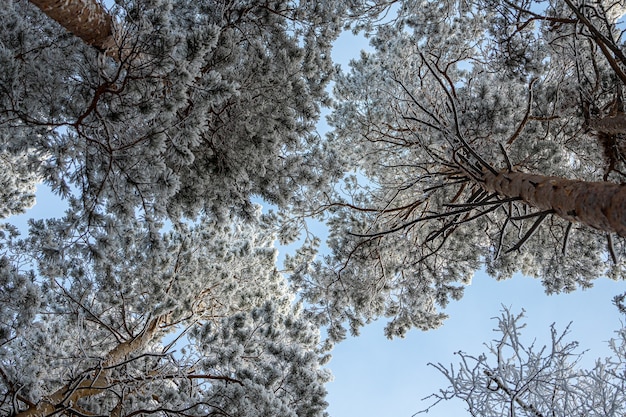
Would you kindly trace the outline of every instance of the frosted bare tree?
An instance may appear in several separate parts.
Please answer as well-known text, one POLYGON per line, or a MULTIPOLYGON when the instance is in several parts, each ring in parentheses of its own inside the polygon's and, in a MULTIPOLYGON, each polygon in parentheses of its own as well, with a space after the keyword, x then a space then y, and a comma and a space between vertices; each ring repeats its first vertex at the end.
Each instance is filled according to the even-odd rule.
POLYGON ((445 376, 450 386, 429 398, 436 402, 431 408, 441 401, 456 398, 464 401, 471 416, 495 416, 560 417, 596 415, 615 417, 624 415, 626 400, 626 375, 623 369, 626 359, 626 329, 619 329, 616 338, 609 342, 611 357, 598 359, 593 367, 585 369, 579 362, 583 354, 579 349, 578 342, 568 340, 568 329, 560 333, 552 325, 550 343, 544 346, 525 342, 523 333, 523 314, 515 315, 505 309, 497 320, 496 331, 499 337, 488 345, 488 351, 477 356, 459 351, 460 363, 453 365, 431 364, 445 376))

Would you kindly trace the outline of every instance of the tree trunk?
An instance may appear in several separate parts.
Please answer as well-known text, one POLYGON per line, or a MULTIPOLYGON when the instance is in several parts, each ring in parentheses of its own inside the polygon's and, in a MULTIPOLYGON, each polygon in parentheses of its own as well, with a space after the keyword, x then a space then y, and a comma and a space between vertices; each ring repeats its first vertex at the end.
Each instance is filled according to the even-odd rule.
POLYGON ((597 131, 600 132, 612 135, 622 134, 626 134, 626 114, 622 113, 617 113, 617 114, 610 116, 605 117, 601 119, 595 120, 590 120, 590 126, 597 131))
POLYGON ((581 223, 601 231, 612 232, 626 238, 626 184, 618 184, 607 182, 589 182, 517 172, 501 172, 496 174, 486 171, 483 176, 484 183, 483 188, 489 192, 495 192, 507 198, 520 198, 529 205, 540 210, 553 210, 555 214, 568 221, 581 223))
POLYGON ((38 404, 31 406, 25 410, 18 413, 15 417, 35 417, 52 415, 68 407, 76 406, 77 402, 82 398, 93 396, 110 389, 111 385, 109 378, 113 370, 117 364, 126 360, 128 356, 144 348, 152 339, 158 331, 164 316, 160 316, 153 319, 148 323, 146 328, 141 334, 130 340, 121 343, 107 353, 102 363, 102 368, 80 381, 73 381, 62 387, 42 400, 38 404))
POLYGON ((29 0, 35 5, 42 10, 45 14, 59 23, 70 32, 88 44, 103 52, 114 46, 113 29, 113 22, 111 17, 97 0, 29 0))

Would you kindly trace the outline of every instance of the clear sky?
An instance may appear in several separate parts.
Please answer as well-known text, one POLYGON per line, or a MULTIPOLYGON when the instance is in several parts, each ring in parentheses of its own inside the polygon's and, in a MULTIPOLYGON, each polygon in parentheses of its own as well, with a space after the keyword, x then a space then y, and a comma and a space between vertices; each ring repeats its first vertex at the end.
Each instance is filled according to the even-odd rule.
MULTIPOLYGON (((365 328, 360 336, 341 343, 335 348, 330 366, 335 378, 328 386, 331 417, 409 417, 430 405, 421 399, 447 386, 445 378, 427 362, 448 364, 458 362, 458 357, 453 354, 459 350, 476 355, 487 351, 483 344, 499 336, 492 331, 497 323, 490 318, 498 316, 503 305, 509 307, 514 314, 526 310, 528 327, 523 334, 530 345, 534 338, 542 345, 550 341, 550 325, 555 322, 558 330, 562 330, 572 321, 571 338, 580 342, 581 351, 588 349, 582 364, 592 366, 596 358, 608 355, 607 342, 621 325, 619 312, 611 303, 613 296, 626 291, 626 283, 599 278, 592 289, 566 294, 546 296, 540 281, 519 275, 510 280, 498 282, 480 271, 466 290, 462 300, 450 303, 446 312, 450 317, 441 328, 426 332, 414 330, 404 339, 387 340, 383 335, 384 320, 374 323, 365 328)), ((361 50, 370 50, 367 39, 346 33, 334 44, 333 57, 346 71, 350 59, 358 58, 361 50)), ((429 417, 469 416, 462 401, 438 404, 428 413, 429 417)), ((576 256, 576 248, 572 248, 572 256, 576 256)), ((327 129, 322 125, 320 131, 327 129)))
MULTIPOLYGON (((335 378, 328 386, 331 417, 408 417, 430 405, 421 399, 447 386, 445 377, 426 363, 458 364, 459 358, 453 354, 459 350, 476 355, 487 351, 482 344, 499 336, 493 331, 497 322, 489 319, 498 315, 503 304, 516 313, 525 310, 528 326, 522 336, 528 345, 535 339, 542 345, 550 342, 550 324, 556 323, 557 330, 563 330, 572 321, 571 339, 580 341, 580 351, 589 349, 581 364, 591 366, 596 358, 608 355, 607 342, 613 336, 613 332, 621 326, 619 314, 611 302, 612 296, 626 290, 626 284, 599 278, 593 289, 554 296, 546 296, 539 281, 521 276, 506 281, 498 282, 482 273, 478 273, 461 301, 452 303, 446 310, 450 317, 441 328, 425 332, 413 329, 405 339, 386 340, 383 333, 384 322, 377 322, 365 328, 359 338, 352 338, 340 344, 335 348, 330 366, 335 378)), ((468 416, 463 402, 450 401, 438 405, 428 413, 428 417, 468 416)))

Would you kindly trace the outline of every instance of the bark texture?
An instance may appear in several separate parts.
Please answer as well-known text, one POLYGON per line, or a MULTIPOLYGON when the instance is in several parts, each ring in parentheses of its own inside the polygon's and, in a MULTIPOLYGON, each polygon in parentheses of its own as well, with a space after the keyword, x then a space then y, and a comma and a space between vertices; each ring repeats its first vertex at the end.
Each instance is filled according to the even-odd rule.
POLYGON ((70 32, 81 39, 88 44, 104 52, 114 45, 113 30, 113 23, 111 17, 97 0, 30 0, 30 2, 42 10, 45 14, 59 23, 70 32))
POLYGON ((601 119, 595 120, 590 121, 590 127, 594 129, 599 132, 613 135, 626 133, 626 114, 622 113, 617 113, 617 114, 605 117, 601 119))
POLYGON ((495 192, 507 198, 519 198, 531 206, 540 210, 551 210, 560 217, 569 221, 581 223, 599 230, 616 233, 626 238, 626 184, 618 184, 607 182, 589 182, 517 172, 502 172, 495 174, 486 171, 483 176, 484 183, 483 187, 486 191, 495 192))

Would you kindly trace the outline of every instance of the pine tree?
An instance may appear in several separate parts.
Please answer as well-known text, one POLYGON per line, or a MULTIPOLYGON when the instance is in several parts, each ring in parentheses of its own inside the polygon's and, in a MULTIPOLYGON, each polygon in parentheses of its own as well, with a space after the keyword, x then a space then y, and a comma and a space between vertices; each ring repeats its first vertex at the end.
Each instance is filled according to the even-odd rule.
POLYGON ((25 238, 9 223, 2 226, 0 237, 0 414, 17 416, 64 415, 133 415, 325 416, 326 351, 320 347, 319 331, 302 311, 293 291, 276 268, 275 215, 261 215, 253 197, 275 204, 283 217, 340 174, 335 156, 314 130, 322 106, 330 102, 326 88, 334 72, 330 56, 331 43, 346 24, 364 26, 387 6, 386 2, 286 1, 237 0, 233 1, 139 0, 99 1, 9 0, 0 10, 0 157, 2 196, 0 217, 22 212, 34 203, 34 188, 43 181, 69 206, 63 218, 32 221, 25 238))
POLYGON ((341 5, 281 2, 237 2, 135 1, 120 1, 109 11, 94 2, 41 2, 9 1, 1 17, 3 26, 0 87, 3 92, 0 102, 2 148, 6 153, 29 155, 30 170, 65 198, 74 192, 82 201, 84 216, 107 212, 133 217, 137 210, 147 219, 194 217, 203 212, 226 217, 231 209, 245 216, 252 207, 250 198, 255 195, 281 207, 299 202, 302 188, 325 182, 321 172, 332 172, 332 159, 319 151, 321 144, 313 128, 328 95, 325 89, 333 70, 329 55, 330 45, 341 27, 341 5), (308 167, 330 167, 328 171, 308 167))
POLYGON ((52 414, 125 416, 164 413, 170 415, 205 415, 264 416, 269 415, 310 416, 324 415, 326 371, 321 368, 324 357, 319 348, 319 331, 301 316, 283 278, 275 269, 274 237, 269 224, 259 217, 257 226, 235 221, 229 226, 205 219, 192 226, 181 225, 168 232, 158 232, 153 224, 121 222, 109 216, 104 227, 94 230, 92 225, 82 224, 77 216, 69 216, 63 219, 32 222, 29 238, 18 240, 14 230, 3 231, 0 264, 0 389, 2 393, 0 411, 3 415, 36 416, 52 414), (25 264, 37 264, 38 275, 23 270, 25 264))
POLYGON ((109 9, 97 2, 6 1, 0 14, 0 143, 3 197, 0 215, 6 217, 32 206, 35 186, 43 180, 69 205, 64 218, 33 221, 24 239, 11 224, 3 225, 0 241, 0 415, 144 415, 325 416, 326 353, 320 349, 319 330, 306 320, 276 265, 274 218, 262 216, 251 200, 256 195, 284 208, 298 203, 304 188, 317 188, 333 170, 333 156, 324 154, 314 128, 332 71, 329 48, 341 25, 344 5, 333 2, 183 1, 119 1, 109 9))
POLYGON ((293 277, 322 324, 330 326, 330 338, 339 340, 346 336, 345 321, 355 334, 363 324, 382 315, 391 318, 386 335, 402 335, 412 327, 428 329, 440 325, 445 317, 441 309, 452 299, 458 299, 476 271, 481 268, 500 280, 519 272, 542 279, 548 293, 590 286, 596 277, 624 278, 626 222, 623 139, 621 128, 625 60, 620 32, 615 29, 615 16, 623 15, 623 2, 574 4, 568 0, 544 2, 531 8, 529 2, 470 1, 466 2, 404 2, 396 22, 380 27, 370 41, 375 51, 352 62, 350 72, 340 74, 335 87, 336 105, 329 121, 334 128, 329 141, 355 175, 348 177, 340 190, 329 194, 317 212, 327 214, 332 254, 317 262, 293 259, 293 277))

